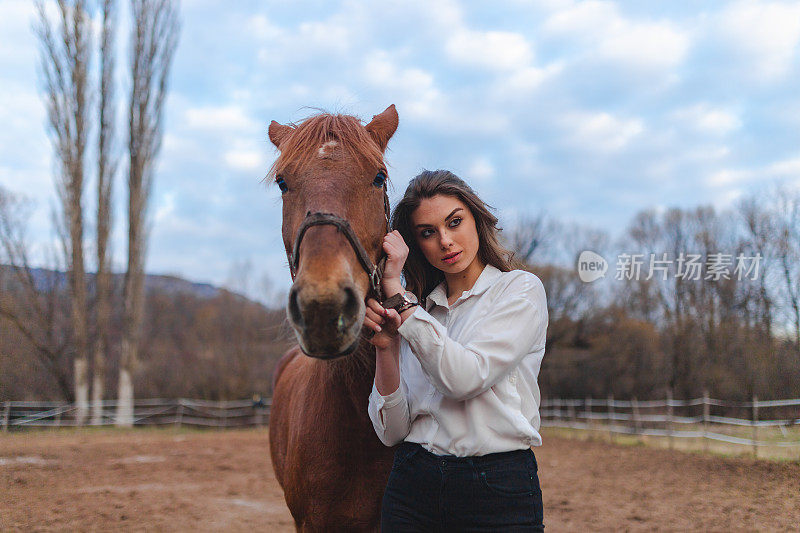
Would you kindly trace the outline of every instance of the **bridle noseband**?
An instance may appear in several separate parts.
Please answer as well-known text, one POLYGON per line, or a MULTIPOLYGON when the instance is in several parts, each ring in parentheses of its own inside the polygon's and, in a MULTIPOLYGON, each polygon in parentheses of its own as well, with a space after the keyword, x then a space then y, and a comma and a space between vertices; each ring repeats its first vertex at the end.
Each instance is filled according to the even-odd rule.
MULTIPOLYGON (((333 225, 347 238, 361 265, 369 277, 370 287, 380 302, 383 299, 380 284, 385 266, 386 257, 382 250, 377 264, 373 264, 367 252, 347 220, 332 213, 316 212, 308 211, 304 220, 301 224, 294 242, 293 250, 289 258, 289 262, 292 279, 294 280, 299 266, 299 250, 304 235, 310 227, 322 225, 333 225)), ((385 184, 383 188, 384 196, 384 205, 386 225, 386 233, 389 233, 389 201, 385 184)))

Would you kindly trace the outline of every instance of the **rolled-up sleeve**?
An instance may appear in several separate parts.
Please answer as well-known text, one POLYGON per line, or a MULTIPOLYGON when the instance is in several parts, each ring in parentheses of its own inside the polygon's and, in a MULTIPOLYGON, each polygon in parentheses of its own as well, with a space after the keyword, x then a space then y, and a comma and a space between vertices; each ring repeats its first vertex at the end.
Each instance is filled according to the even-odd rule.
POLYGON ((408 434, 410 430, 409 410, 407 401, 403 389, 402 379, 400 384, 396 390, 387 396, 383 396, 378 392, 374 382, 369 398, 368 413, 376 433, 380 440, 387 446, 392 446, 402 441, 408 434))
POLYGON ((445 396, 457 400, 465 400, 478 395, 487 390, 516 367, 525 356, 543 357, 548 318, 544 288, 537 277, 531 275, 515 286, 508 287, 497 299, 490 311, 474 325, 468 341, 463 345, 450 338, 445 327, 420 306, 403 323, 398 330, 408 343, 434 387, 445 396))

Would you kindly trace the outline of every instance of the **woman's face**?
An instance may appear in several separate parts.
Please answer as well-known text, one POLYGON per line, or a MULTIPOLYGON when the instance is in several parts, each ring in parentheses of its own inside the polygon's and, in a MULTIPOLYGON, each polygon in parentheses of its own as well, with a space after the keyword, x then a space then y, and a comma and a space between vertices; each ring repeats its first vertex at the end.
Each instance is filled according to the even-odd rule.
POLYGON ((437 195, 423 200, 419 206, 411 215, 412 230, 421 251, 430 264, 447 274, 454 274, 464 271, 476 260, 479 247, 479 239, 474 218, 468 207, 455 196, 437 195))

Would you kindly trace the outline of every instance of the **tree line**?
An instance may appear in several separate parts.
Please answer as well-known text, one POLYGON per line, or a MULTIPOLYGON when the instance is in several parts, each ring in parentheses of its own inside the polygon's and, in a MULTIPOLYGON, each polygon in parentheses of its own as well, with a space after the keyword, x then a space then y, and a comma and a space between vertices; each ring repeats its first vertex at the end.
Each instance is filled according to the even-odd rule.
POLYGON ((701 397, 705 389, 714 397, 739 400, 800 397, 800 190, 774 185, 738 200, 734 206, 721 212, 710 206, 641 211, 634 216, 621 237, 613 240, 604 232, 561 222, 544 215, 523 219, 509 229, 508 242, 545 284, 550 315, 546 352, 539 380, 544 395, 567 397, 665 398, 670 389, 677 398, 701 397), (579 253, 585 250, 595 251, 609 262, 606 277, 586 284, 577 275, 579 253), (691 258, 697 268, 690 272, 691 258), (630 271, 636 265, 639 274, 630 271))
MULTIPOLYGON (((539 381, 543 396, 663 399, 671 389, 676 398, 700 397, 706 389, 713 397, 738 400, 800 397, 800 354, 796 316, 800 275, 799 192, 777 188, 741 199, 733 208, 720 212, 711 207, 644 210, 633 216, 621 238, 542 215, 521 220, 504 230, 507 243, 543 282, 547 295, 549 319, 546 350, 539 381), (757 269, 744 274, 709 272, 709 259, 720 253, 761 258, 757 269), (589 283, 580 280, 576 270, 579 253, 585 250, 595 251, 609 262, 605 278, 589 283), (696 279, 678 275, 680 254, 699 255, 703 267, 696 279), (640 277, 621 275, 619 257, 642 256, 640 277), (669 262, 650 276, 648 261, 662 261, 665 253, 669 262)), ((272 309, 226 290, 177 290, 175 281, 155 283, 149 275, 141 333, 140 360, 132 381, 137 394, 146 396, 230 399, 271 394, 271 372, 279 357, 295 342, 279 300, 272 309)), ((74 342, 70 318, 70 296, 65 276, 59 272, 0 267, 0 324, 4 333, 0 342, 0 399, 74 399, 72 358, 74 342), (19 283, 21 273, 31 281, 19 283)), ((124 275, 113 275, 106 362, 113 373, 119 370, 125 317, 123 305, 124 275)), ((232 285, 244 293, 251 284, 252 265, 234 265, 232 285)), ((23 220, 24 203, 12 203, 0 194, 0 218, 23 220)), ((89 316, 97 315, 97 275, 87 275, 89 316)), ((87 336, 95 342, 99 331, 93 324, 87 336)), ((106 375, 106 388, 114 380, 106 375)))

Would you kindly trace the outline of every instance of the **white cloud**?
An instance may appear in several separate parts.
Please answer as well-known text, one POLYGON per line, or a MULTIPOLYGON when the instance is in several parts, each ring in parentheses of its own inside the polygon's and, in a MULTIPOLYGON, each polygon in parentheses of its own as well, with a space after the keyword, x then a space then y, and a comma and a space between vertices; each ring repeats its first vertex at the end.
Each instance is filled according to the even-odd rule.
POLYGON ((249 171, 263 170, 267 168, 267 164, 263 150, 240 148, 236 148, 226 152, 224 155, 225 162, 232 168, 236 170, 249 171))
POLYGON ((783 160, 771 164, 767 167, 767 171, 770 175, 778 177, 783 176, 796 176, 800 175, 800 156, 783 160))
MULTIPOLYGON (((35 45, 35 38, 31 28, 33 23, 38 20, 37 13, 33 2, 26 0, 4 0, 0 5, 0 57, 0 64, 7 68, 11 65, 18 67, 34 63, 38 55, 35 45)), ((53 7, 49 3, 45 4, 47 11, 52 11, 53 7)))
POLYGON ((607 35, 600 41, 599 54, 611 60, 647 70, 657 68, 664 69, 673 67, 681 63, 685 58, 689 45, 689 40, 687 36, 667 24, 659 23, 631 23, 622 25, 618 30, 607 35))
POLYGON ((249 17, 245 25, 246 30, 251 33, 254 38, 263 41, 272 41, 280 39, 284 37, 287 33, 281 27, 274 24, 263 14, 259 14, 249 17))
POLYGON ((188 127, 196 129, 212 131, 253 130, 258 128, 257 122, 248 117, 243 108, 237 105, 226 105, 228 106, 188 108, 185 112, 185 119, 188 127))
POLYGON ((707 178, 706 183, 711 186, 716 187, 726 187, 743 182, 752 177, 753 172, 748 170, 732 169, 723 169, 714 172, 707 178))
POLYGON ((565 37, 571 41, 581 43, 587 55, 644 70, 655 70, 672 68, 680 64, 685 58, 690 45, 690 39, 688 33, 677 28, 674 24, 664 21, 657 22, 632 20, 621 15, 615 3, 602 1, 589 1, 571 5, 553 14, 544 24, 545 33, 565 37))
POLYGON ((398 65, 393 57, 387 51, 379 50, 367 56, 363 66, 362 75, 366 82, 392 94, 392 99, 397 99, 405 115, 418 119, 424 119, 433 115, 444 105, 442 93, 436 88, 433 76, 424 70, 414 67, 406 68, 398 65))
POLYGON ((473 160, 472 164, 468 167, 467 174, 465 177, 468 181, 473 180, 481 182, 490 182, 495 175, 495 169, 488 157, 482 156, 473 160))
POLYGON ((567 132, 571 144, 578 148, 591 151, 610 152, 621 150, 645 130, 643 120, 637 118, 627 119, 617 117, 605 112, 594 113, 580 112, 572 112, 560 119, 560 124, 567 132))
POLYGON ((703 103, 677 110, 673 115, 677 120, 687 123, 692 128, 702 132, 717 135, 724 135, 739 129, 742 124, 738 116, 732 111, 717 107, 713 107, 708 104, 703 103))
POLYGON ((300 24, 297 42, 304 43, 309 48, 319 50, 323 50, 329 53, 336 53, 341 54, 349 51, 351 37, 350 32, 350 28, 336 21, 327 21, 321 22, 315 21, 300 24))
POLYGON ((517 33, 497 31, 490 31, 484 32, 462 29, 452 33, 445 45, 446 54, 454 61, 461 64, 493 70, 512 70, 524 68, 529 65, 533 58, 533 54, 530 44, 523 35, 517 33))
POLYGON ((719 187, 726 187, 754 180, 762 180, 766 178, 780 179, 781 178, 793 178, 800 174, 800 156, 796 156, 790 158, 778 160, 769 164, 758 167, 731 169, 722 169, 714 172, 707 177, 706 182, 709 186, 719 187))
POLYGON ((557 62, 542 68, 530 66, 522 68, 495 79, 491 90, 493 95, 501 100, 530 98, 532 92, 539 88, 547 81, 556 78, 563 70, 564 66, 563 62, 557 62))
POLYGON ((773 79, 785 75, 796 61, 798 43, 800 43, 800 3, 768 2, 757 2, 750 0, 744 0, 733 4, 723 11, 718 21, 719 32, 730 48, 736 51, 747 61, 749 69, 757 76, 773 79))

